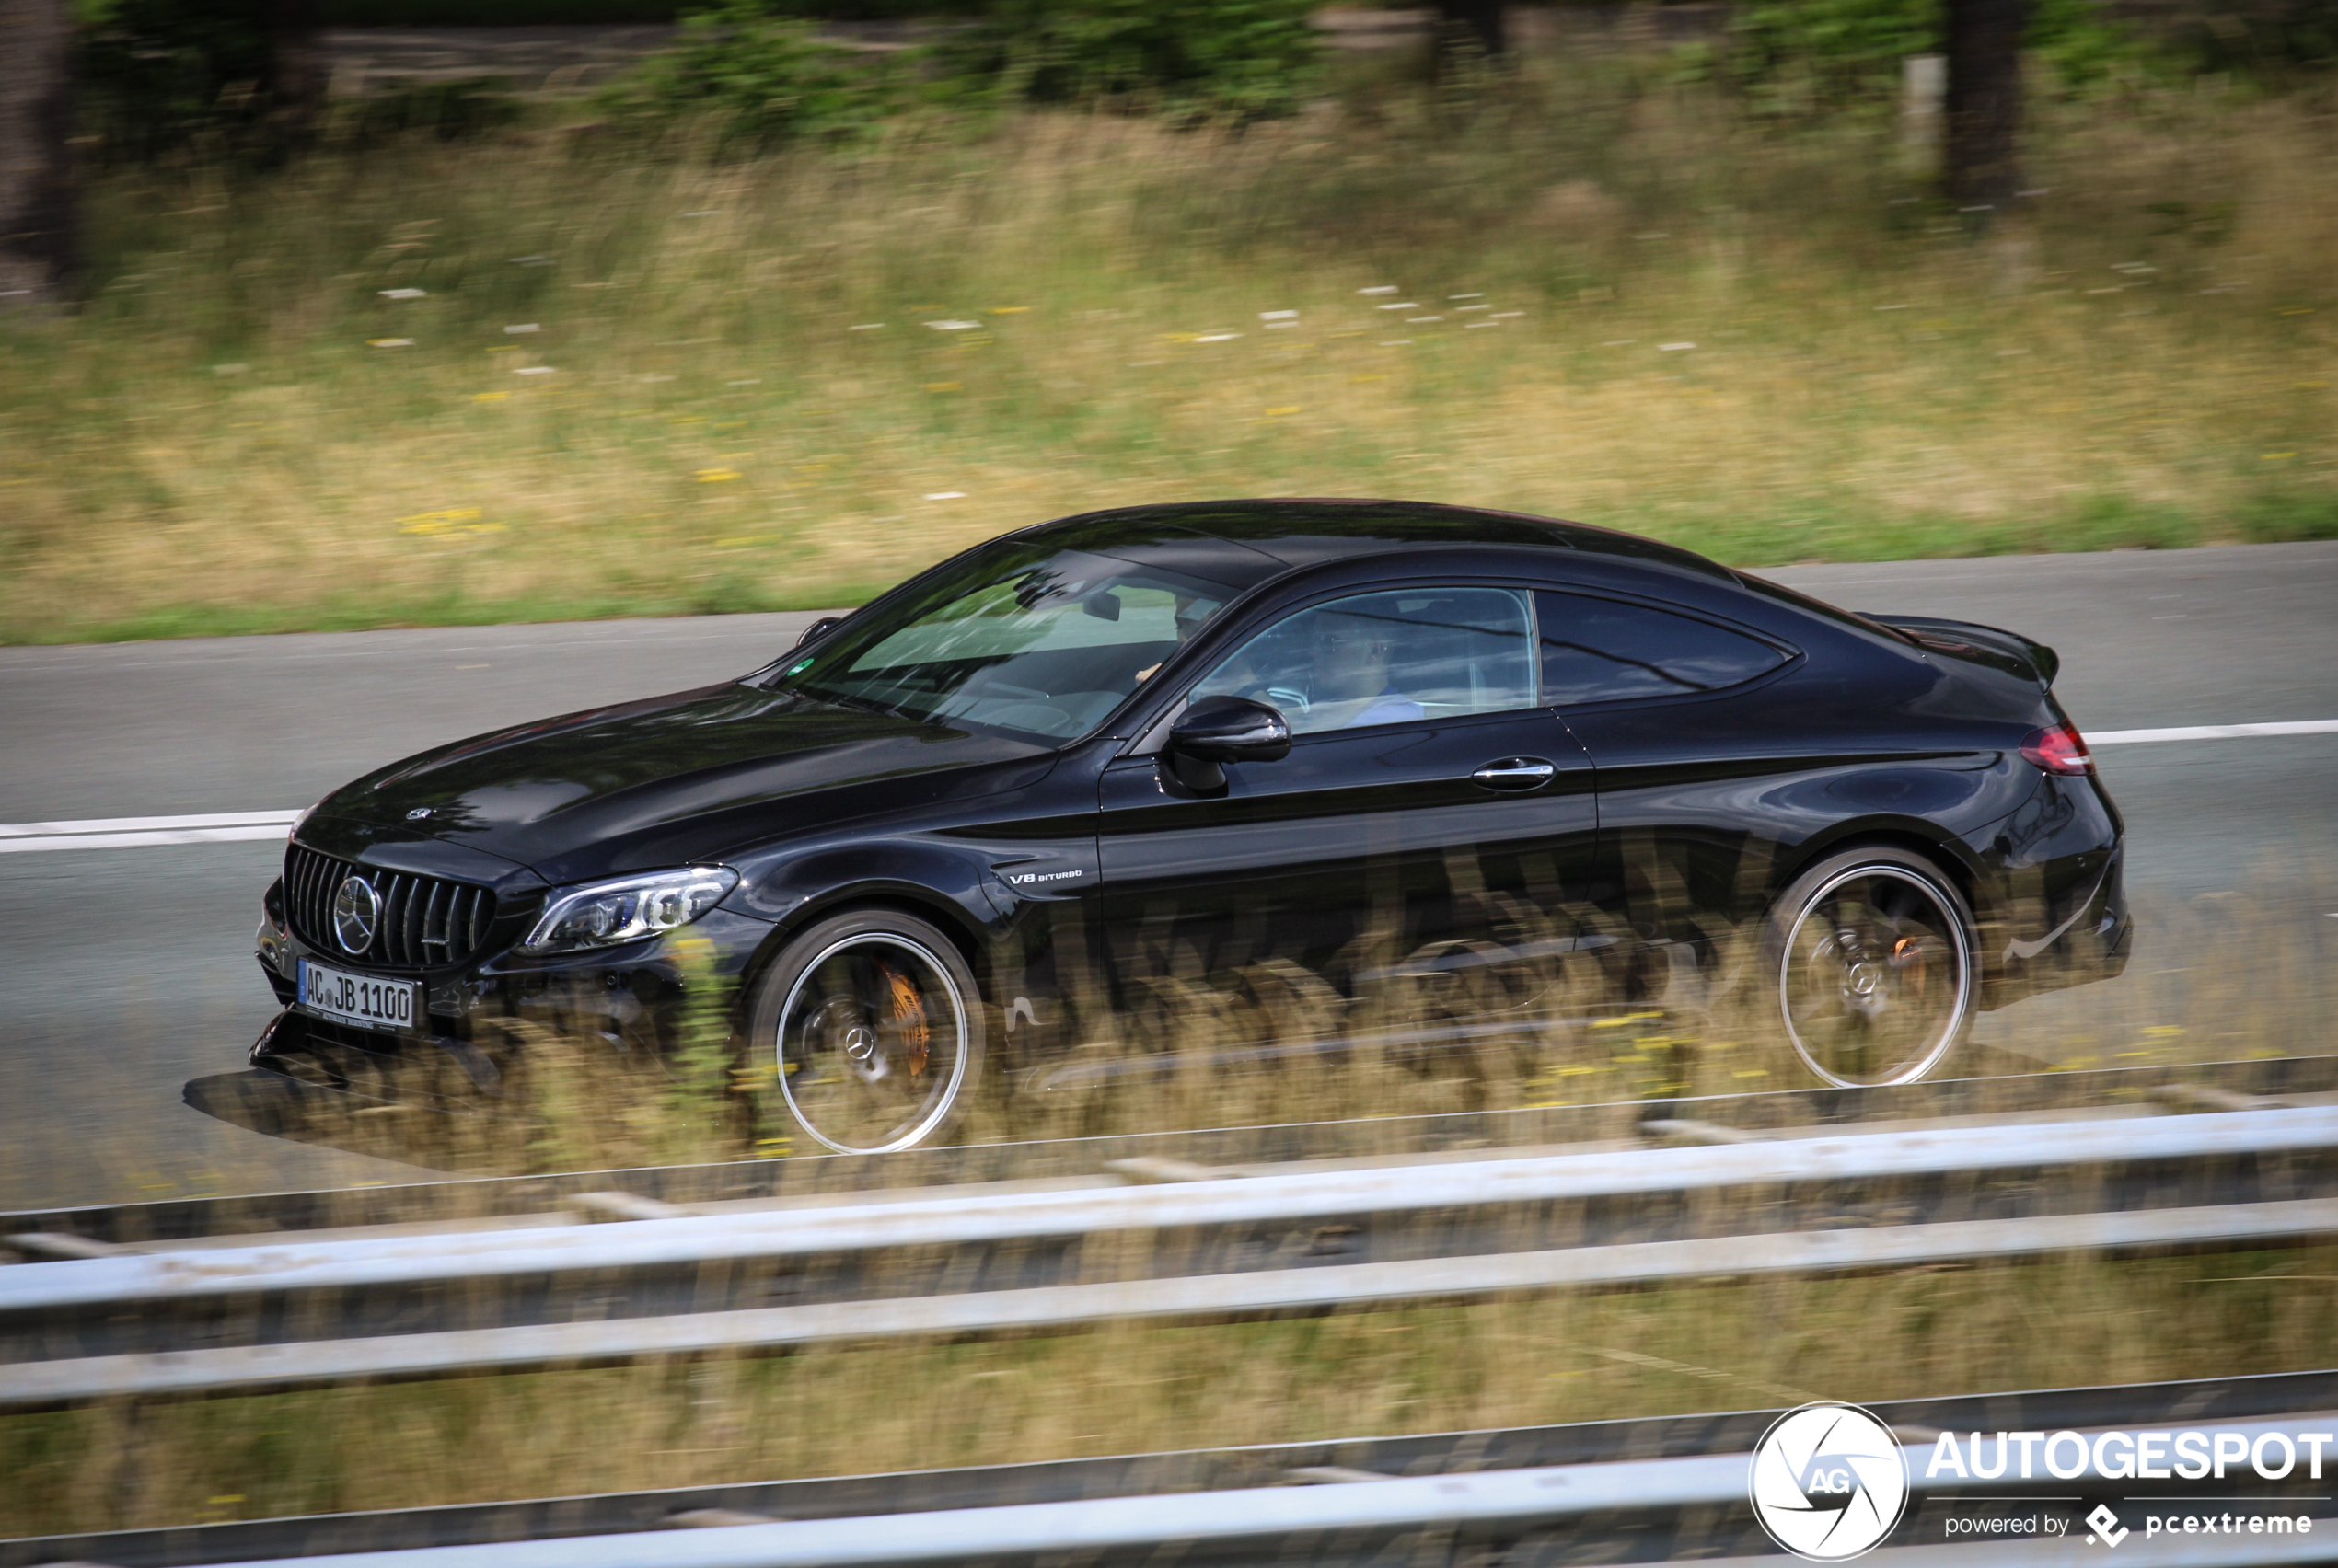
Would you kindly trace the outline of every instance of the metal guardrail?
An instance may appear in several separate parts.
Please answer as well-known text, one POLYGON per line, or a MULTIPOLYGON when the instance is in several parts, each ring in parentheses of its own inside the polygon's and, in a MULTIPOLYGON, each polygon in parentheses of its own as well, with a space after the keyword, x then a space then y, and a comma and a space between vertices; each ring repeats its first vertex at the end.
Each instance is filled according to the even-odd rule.
MULTIPOLYGON (((1271 1543, 1269 1561, 1289 1561, 1291 1539, 1337 1535, 1371 1537, 1431 1529, 1461 1536, 1518 1536, 1585 1515, 1725 1508, 1744 1495, 1749 1455, 1736 1454, 1417 1478, 1360 1480, 1343 1484, 1019 1505, 843 1520, 741 1524, 712 1530, 493 1544, 305 1559, 308 1568, 839 1568, 1151 1551, 1178 1547, 1187 1558, 1235 1542, 1271 1543)), ((2328 1540, 2263 1539, 2204 1555, 2197 1539, 2136 1554, 2158 1562, 2329 1562, 2333 1549, 2328 1540)), ((1915 1564, 1974 1557, 1969 1543, 1884 1553, 1915 1564)), ((1903 1454, 1918 1470, 1930 1449, 1925 1445, 1903 1454)), ((1738 1559, 1776 1567, 1781 1555, 1738 1559)), ((1342 1561, 1348 1555, 1334 1548, 1317 1560, 1342 1561)), ((2008 1560, 2003 1542, 1996 1542, 1995 1563, 2008 1560)))
MULTIPOLYGON (((1165 1548, 1183 1562, 1499 1560, 1506 1563, 1654 1561, 1677 1555, 1779 1565, 1745 1503, 1748 1454, 1775 1411, 1715 1414, 769 1483, 0 1542, 0 1568, 67 1561, 135 1568, 282 1562, 309 1568, 640 1568, 1029 1560, 1075 1551, 1101 1568, 1161 1560, 1165 1548)), ((2105 1500, 2142 1522, 2124 1494, 2137 1483, 2112 1475, 1930 1482, 1925 1475, 1936 1432, 1976 1429, 2097 1430, 2172 1424, 2240 1435, 2338 1428, 2338 1373, 2321 1373, 1902 1401, 1871 1406, 1900 1432, 1916 1486, 1906 1520, 1874 1560, 1904 1568, 2062 1559, 2002 1539, 1935 1546, 1962 1492, 2036 1497, 2078 1516, 2105 1500)), ((2253 1563, 2330 1560, 2331 1540, 2246 1537, 2204 1552, 2200 1537, 2172 1548, 2137 1528, 2115 1561, 2253 1563)), ((2304 1505, 2328 1485, 2251 1481, 2259 1502, 2304 1505)))
POLYGON ((1376 1534, 1423 1528, 1501 1525, 1514 1530, 1574 1516, 1628 1508, 1677 1509, 1715 1503, 1742 1484, 1746 1460, 1738 1455, 1472 1474, 1358 1482, 1348 1484, 1017 1505, 859 1519, 750 1524, 712 1530, 473 1546, 308 1559, 314 1568, 844 1568, 850 1564, 959 1562, 1128 1551, 1172 1542, 1206 1551, 1212 1544, 1279 1539, 1330 1532, 1376 1534))
POLYGON ((992 1333, 1133 1318, 1241 1316, 1696 1277, 1856 1270, 2057 1252, 2286 1244, 2338 1232, 2338 1105, 2099 1121, 1897 1131, 1768 1141, 1205 1179, 1141 1188, 925 1195, 757 1214, 642 1219, 618 1225, 301 1242, 60 1262, 0 1269, 0 1406, 26 1408, 114 1397, 178 1395, 909 1335, 992 1333), (1635 1213, 1704 1196, 1703 1233, 1650 1240, 1599 1240, 1600 1205, 1635 1213), (1140 1262, 1118 1246, 1100 1280, 1080 1249, 1111 1235, 1147 1239, 1140 1262), (590 1282, 589 1321, 564 1320, 561 1281, 590 1282), (2248 1202, 2187 1203, 2213 1177, 2248 1202), (450 1308, 446 1285, 489 1287, 450 1308))
POLYGON ((1750 1237, 1722 1241, 1654 1243, 1347 1266, 692 1314, 18 1363, 0 1369, 0 1408, 41 1408, 112 1398, 245 1392, 354 1380, 408 1378, 908 1336, 966 1336, 1090 1324, 1118 1319, 1230 1318, 1344 1307, 1375 1307, 1514 1292, 1781 1273, 1827 1273, 1941 1262, 2030 1258, 2060 1251, 2281 1245, 2338 1234, 2338 1199, 2308 1202, 1750 1237))
MULTIPOLYGON (((89 1255, 117 1246, 171 1245, 207 1238, 439 1221, 467 1223, 555 1212, 579 1194, 617 1190, 675 1205, 762 1201, 825 1192, 1088 1176, 1117 1159, 1174 1159, 1217 1167, 1371 1156, 1398 1147, 1419 1152, 1633 1140, 1651 1117, 1684 1120, 1754 1132, 1806 1133, 1842 1124, 1982 1116, 1995 1119, 2094 1108, 2112 1113, 2147 1114, 2155 1097, 2230 1095, 2245 1101, 2338 1093, 2338 1055, 1957 1078, 1870 1090, 1799 1089, 1664 1101, 1615 1101, 1512 1110, 952 1147, 883 1156, 808 1155, 710 1165, 606 1170, 561 1175, 461 1178, 391 1186, 74 1205, 0 1213, 0 1235, 37 1234, 87 1240, 89 1255)), ((273 1088, 293 1098, 331 1095, 284 1081, 273 1088)))
POLYGON ((0 1270, 0 1312, 126 1306, 272 1290, 354 1289, 874 1251, 1088 1236, 1104 1232, 1350 1220, 1368 1216, 1814 1182, 1846 1183, 2057 1167, 2210 1160, 2338 1147, 2338 1105, 2031 1124, 2017 1137, 1994 1125, 1695 1146, 1266 1175, 1233 1175, 1198 1166, 1198 1179, 1134 1188, 959 1193, 754 1213, 636 1218, 630 1223, 381 1239, 268 1241, 255 1246, 92 1258, 0 1270))
MULTIPOLYGON (((2332 1556, 2329 1541, 2309 1539, 2194 1539, 2166 1537, 2125 1541, 2116 1559, 2123 1568, 2270 1568, 2278 1564, 2330 1563, 2332 1556)), ((2058 1541, 2029 1543, 2011 1547, 1999 1539, 1879 1551, 1858 1560, 1878 1568, 2022 1568, 2032 1564, 2093 1568, 2103 1562, 2101 1551, 2065 1539, 2058 1541)), ((1781 1568, 1783 1557, 1717 1560, 1706 1568, 1781 1568)))

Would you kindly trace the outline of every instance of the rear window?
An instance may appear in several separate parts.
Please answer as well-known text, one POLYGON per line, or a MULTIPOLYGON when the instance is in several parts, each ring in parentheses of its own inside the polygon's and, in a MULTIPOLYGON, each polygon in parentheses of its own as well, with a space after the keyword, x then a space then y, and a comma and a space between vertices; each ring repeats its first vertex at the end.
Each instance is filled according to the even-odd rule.
POLYGON ((1784 663, 1791 655, 1768 643, 1695 618, 1630 603, 1545 590, 1536 594, 1543 702, 1558 706, 1697 693, 1740 685, 1784 663))

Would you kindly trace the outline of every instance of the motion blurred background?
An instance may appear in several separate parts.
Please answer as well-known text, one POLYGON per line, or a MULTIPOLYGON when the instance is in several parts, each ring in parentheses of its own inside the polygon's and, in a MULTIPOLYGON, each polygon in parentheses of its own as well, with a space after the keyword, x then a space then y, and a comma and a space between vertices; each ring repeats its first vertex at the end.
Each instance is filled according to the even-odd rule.
MULTIPOLYGON (((2064 643, 2075 687, 2117 727, 2331 717, 2323 540, 2337 539, 2338 9, 2326 0, 1816 0, 1319 9, 1297 0, 1012 0, 687 9, 626 0, 0 0, 0 640, 15 645, 837 608, 990 534, 1090 507, 1210 495, 1396 495, 1567 516, 1661 536, 1852 604, 1894 594, 2064 643), (2180 644, 2170 577, 1999 564, 1970 578, 1861 575, 1826 563, 2282 542, 2196 591, 2219 640, 2180 644)), ((1777 1279, 1302 1319, 556 1372, 0 1417, 0 1532, 6 1535, 1238 1443, 2330 1366, 2326 1246, 2268 1252, 1777 1279)), ((1990 1020, 1976 1069, 2027 1074, 2324 1053, 2337 875, 2322 736, 2106 767, 2134 817, 2146 946, 2128 979, 1990 1020)), ((114 1031, 202 1040, 227 1068, 268 1007, 241 948, 273 847, 10 856, 0 870, 15 1102, 0 1106, 14 1203, 320 1183, 165 1157, 132 1118, 115 1148, 85 1136, 103 1076, 73 1076, 74 1114, 49 1108, 68 1047, 103 1060, 114 1031), (95 886, 129 916, 224 934, 138 1005, 49 1000, 95 886)), ((1572 1103, 1679 1091, 1671 1023, 1623 1011, 1609 1052, 1556 1087, 1470 1069, 1179 1078, 1175 1092, 983 1112, 988 1138, 1572 1103)), ((431 1170, 562 1170, 779 1153, 721 1112, 721 1076, 642 1087, 580 1075, 522 1136, 349 1119, 324 1132, 376 1182, 431 1170)), ((5 716, 29 757, 228 722, 110 706, 103 660, 71 701, 5 716)), ((204 690, 290 694, 356 643, 203 644, 204 690)), ((125 761, 72 807, 23 790, 15 817, 300 805, 329 779, 259 800, 110 794, 125 761)), ((584 670, 621 678, 631 649, 498 651, 524 719, 584 670)), ((745 667, 801 617, 750 620, 693 657, 745 667)), ((423 744, 388 676, 362 690, 398 752, 423 744)), ((0 672, 29 694, 69 651, 17 648, 0 672)), ((434 675, 490 667, 446 640, 422 643, 434 675)), ((149 744, 161 784, 213 777, 149 744)), ((1707 1090, 1760 1069, 1707 1054, 1707 1090)))
POLYGON ((843 17, 788 17, 747 0, 677 22, 653 0, 90 0, 49 53, 78 98, 6 133, 57 140, 51 180, 16 179, 10 304, 52 296, 65 314, 0 336, 0 633, 16 641, 837 605, 990 533, 1066 512, 1174 494, 1390 494, 1516 508, 1649 532, 1745 565, 2338 536, 2330 341, 2338 231, 2329 118, 2338 16, 2324 0, 1842 0, 1317 12, 1297 0, 1008 0, 971 16, 870 0, 843 17))

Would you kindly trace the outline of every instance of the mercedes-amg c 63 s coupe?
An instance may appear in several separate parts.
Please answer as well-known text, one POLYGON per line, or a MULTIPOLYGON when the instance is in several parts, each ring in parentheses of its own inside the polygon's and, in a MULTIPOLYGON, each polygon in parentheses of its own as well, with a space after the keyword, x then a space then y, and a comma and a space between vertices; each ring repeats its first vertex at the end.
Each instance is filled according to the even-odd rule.
POLYGON ((1134 1006, 1137 966, 1165 952, 1189 975, 1306 972, 1318 997, 1349 997, 1372 975, 1591 964, 1660 1006, 1673 978, 1730 961, 1786 1043, 1816 1078, 1839 1086, 1909 1082, 1941 1064, 1981 1009, 2119 971, 2128 944, 2119 817, 2052 690, 2057 656, 2029 638, 1973 624, 1847 613, 1664 544, 1570 522, 1423 503, 1305 500, 1163 504, 1080 515, 999 537, 932 567, 735 681, 584 710, 455 743, 380 769, 329 795, 297 823, 259 933, 260 960, 284 1009, 253 1049, 253 1063, 343 1085, 398 1057, 451 1062, 492 1091, 538 1023, 631 1053, 669 1049, 688 1008, 722 1008, 737 1048, 817 1143, 846 1152, 907 1148, 943 1130, 982 1076, 1071 1046, 1069 991, 1134 1006))

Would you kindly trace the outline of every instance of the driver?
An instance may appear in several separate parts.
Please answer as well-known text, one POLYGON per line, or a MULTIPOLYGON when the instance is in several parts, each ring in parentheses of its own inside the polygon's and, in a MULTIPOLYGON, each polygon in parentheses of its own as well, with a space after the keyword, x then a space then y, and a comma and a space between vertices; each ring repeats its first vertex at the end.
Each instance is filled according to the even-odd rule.
POLYGON ((1328 609, 1314 617, 1310 651, 1308 730, 1330 730, 1398 722, 1425 718, 1425 709, 1392 683, 1389 667, 1391 648, 1389 623, 1371 616, 1328 609))

